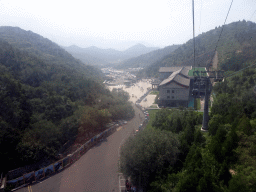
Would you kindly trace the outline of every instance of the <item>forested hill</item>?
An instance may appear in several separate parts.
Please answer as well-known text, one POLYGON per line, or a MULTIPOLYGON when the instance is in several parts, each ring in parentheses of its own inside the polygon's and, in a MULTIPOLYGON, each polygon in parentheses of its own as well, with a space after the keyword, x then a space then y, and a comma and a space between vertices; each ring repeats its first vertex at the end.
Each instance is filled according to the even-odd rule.
POLYGON ((119 119, 124 119, 132 117, 134 112, 131 106, 128 102, 129 94, 118 92, 109 92, 102 83, 100 70, 86 65, 75 59, 68 53, 56 44, 45 38, 30 31, 26 31, 15 27, 0 27, 0 138, 0 153, 2 164, 0 172, 4 172, 18 167, 35 163, 40 161, 45 162, 46 159, 50 160, 54 160, 56 155, 60 152, 64 143, 85 140, 84 137, 102 131, 107 123, 119 119))
MULTIPOLYGON (((30 31, 26 31, 17 27, 3 26, 5 27, 0 27, 0 39, 4 40, 10 44, 10 45, 18 50, 20 56, 24 58, 28 57, 39 60, 48 64, 49 65, 61 65, 64 67, 71 67, 75 70, 82 72, 88 76, 95 74, 90 71, 91 70, 97 71, 93 67, 85 66, 83 63, 76 59, 70 54, 62 48, 55 43, 50 40, 30 31)), ((94 76, 98 76, 99 70, 94 76)))
POLYGON ((162 49, 155 50, 145 54, 140 55, 140 56, 129 59, 122 62, 115 68, 117 68, 121 69, 130 68, 145 67, 150 65, 160 60, 165 56, 176 50, 181 45, 171 45, 173 46, 168 46, 162 49))
MULTIPOLYGON (((256 56, 255 50, 256 46, 256 24, 252 22, 243 20, 243 21, 234 22, 230 24, 225 25, 220 39, 217 48, 219 65, 222 69, 227 70, 237 70, 244 66, 249 64, 255 60, 256 56)), ((153 76, 157 75, 158 69, 164 66, 181 66, 184 62, 193 58, 194 54, 193 39, 191 39, 173 52, 166 56, 161 60, 152 64, 140 72, 139 76, 153 76)), ((216 45, 219 38, 222 27, 219 26, 214 29, 207 32, 199 35, 195 38, 196 56, 198 56, 214 50, 216 45)))

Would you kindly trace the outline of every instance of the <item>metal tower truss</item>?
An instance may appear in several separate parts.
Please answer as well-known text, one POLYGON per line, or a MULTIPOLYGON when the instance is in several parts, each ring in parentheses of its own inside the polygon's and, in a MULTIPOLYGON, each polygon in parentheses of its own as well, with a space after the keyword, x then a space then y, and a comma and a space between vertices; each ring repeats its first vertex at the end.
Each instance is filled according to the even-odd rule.
POLYGON ((215 82, 220 81, 222 81, 224 77, 224 71, 194 71, 193 73, 194 77, 192 80, 192 96, 196 97, 194 98, 199 98, 203 96, 205 97, 204 112, 202 126, 202 130, 208 131, 208 123, 209 119, 208 110, 208 101, 211 93, 211 89, 212 87, 210 79, 211 79, 215 82))

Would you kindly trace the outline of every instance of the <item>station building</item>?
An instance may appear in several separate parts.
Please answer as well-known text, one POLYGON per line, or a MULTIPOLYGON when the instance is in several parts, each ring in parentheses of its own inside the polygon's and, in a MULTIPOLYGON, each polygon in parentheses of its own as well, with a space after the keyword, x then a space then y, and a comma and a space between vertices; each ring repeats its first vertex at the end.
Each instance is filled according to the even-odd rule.
POLYGON ((159 78, 160 82, 158 86, 159 93, 159 97, 158 104, 161 107, 188 107, 190 98, 190 92, 191 92, 190 88, 191 80, 189 76, 188 75, 189 70, 193 69, 192 68, 191 66, 187 66, 183 67, 161 67, 159 70, 159 74, 160 72, 159 78))

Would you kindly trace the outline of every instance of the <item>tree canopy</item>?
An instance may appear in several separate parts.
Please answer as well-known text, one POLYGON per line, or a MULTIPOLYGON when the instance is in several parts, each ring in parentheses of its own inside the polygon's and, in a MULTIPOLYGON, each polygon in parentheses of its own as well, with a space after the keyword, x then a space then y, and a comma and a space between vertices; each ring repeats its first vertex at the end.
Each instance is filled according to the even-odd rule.
POLYGON ((121 171, 126 175, 131 177, 133 184, 138 186, 142 186, 146 189, 150 182, 154 181, 155 178, 165 172, 169 165, 174 165, 177 160, 178 156, 179 148, 179 142, 176 135, 169 132, 158 130, 146 130, 141 133, 139 133, 136 137, 130 138, 128 140, 121 149, 121 155, 120 159, 121 165, 121 171))
POLYGON ((213 89, 214 100, 210 111, 209 132, 203 132, 199 129, 202 127, 202 114, 191 110, 185 109, 181 110, 175 109, 162 109, 155 113, 155 117, 152 121, 152 128, 147 129, 128 141, 122 149, 122 154, 121 163, 123 167, 123 172, 130 176, 136 184, 139 184, 148 191, 231 191, 255 191, 255 185, 256 177, 255 172, 256 144, 256 118, 255 114, 256 108, 256 97, 253 91, 256 78, 256 70, 252 68, 243 71, 230 78, 226 78, 224 82, 216 83, 213 89), (163 165, 156 163, 158 167, 159 172, 154 173, 152 177, 148 178, 148 182, 139 183, 140 179, 140 172, 136 172, 138 164, 144 172, 150 170, 150 163, 151 157, 157 154, 156 149, 160 152, 164 146, 155 144, 150 139, 164 134, 172 140, 174 135, 178 142, 176 157, 176 162, 163 165), (148 132, 149 130, 151 134, 156 134, 152 137, 148 132), (145 160, 140 157, 149 157, 145 160))
POLYGON ((56 160, 55 158, 62 150, 62 146, 66 143, 78 142, 84 140, 90 135, 96 134, 105 129, 107 123, 122 119, 128 119, 134 116, 134 111, 130 103, 128 102, 129 94, 122 91, 116 91, 110 92, 103 84, 101 71, 91 66, 84 65, 83 63, 75 59, 63 49, 49 40, 30 31, 26 31, 15 27, 0 27, 0 138, 0 156, 6 166, 0 168, 0 173, 23 166, 46 160, 56 160))

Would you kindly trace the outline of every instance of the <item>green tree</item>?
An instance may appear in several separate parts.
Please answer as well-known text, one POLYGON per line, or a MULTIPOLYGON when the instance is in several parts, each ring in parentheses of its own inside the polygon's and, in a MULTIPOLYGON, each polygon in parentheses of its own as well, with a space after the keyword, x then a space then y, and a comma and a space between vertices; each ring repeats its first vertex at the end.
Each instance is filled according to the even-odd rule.
POLYGON ((222 146, 226 138, 227 132, 224 128, 223 126, 220 126, 218 130, 217 131, 216 135, 212 138, 208 148, 209 148, 210 152, 214 155, 215 159, 220 163, 222 163, 223 162, 225 157, 224 156, 223 152, 222 151, 222 146))
POLYGON ((17 147, 20 154, 20 158, 23 162, 30 163, 41 160, 41 159, 54 158, 60 146, 59 138, 60 136, 60 132, 59 128, 55 126, 52 122, 44 120, 31 124, 32 128, 33 129, 27 130, 26 130, 23 136, 21 141, 17 147))
POLYGON ((247 192, 249 191, 248 187, 248 183, 247 179, 244 175, 240 174, 237 174, 236 176, 235 174, 229 182, 229 186, 228 188, 229 192, 237 192, 242 191, 247 192))
POLYGON ((133 138, 128 139, 124 145, 121 149, 121 155, 120 159, 121 163, 121 170, 126 176, 130 176, 134 184, 139 186, 140 185, 145 189, 147 189, 152 181, 154 181, 157 176, 165 172, 165 169, 172 165, 176 162, 179 151, 178 149, 179 145, 179 142, 176 135, 172 133, 164 131, 158 130, 145 130, 141 133, 140 133, 133 138))
POLYGON ((179 178, 179 182, 177 184, 175 188, 175 191, 196 191, 200 179, 203 175, 202 162, 202 157, 201 152, 199 147, 195 145, 193 145, 190 150, 186 158, 184 165, 183 171, 179 178))
POLYGON ((196 130, 194 136, 194 143, 197 144, 198 144, 203 146, 206 140, 201 131, 202 130, 196 130))
POLYGON ((255 85, 255 83, 253 78, 252 75, 249 79, 249 84, 253 86, 255 85))
POLYGON ((156 128, 161 130, 165 130, 169 128, 168 118, 167 118, 171 113, 171 111, 167 109, 162 109, 160 110, 156 113, 156 114, 155 118, 152 123, 152 126, 156 128))
POLYGON ((216 134, 219 127, 223 122, 223 116, 222 116, 218 114, 215 115, 210 119, 209 124, 209 132, 211 135, 215 135, 216 134))
POLYGON ((227 114, 228 116, 229 108, 231 105, 231 96, 227 94, 219 94, 214 101, 214 104, 211 109, 211 114, 212 116, 216 114, 217 116, 217 114, 221 116, 222 117, 226 116, 227 114))
POLYGON ((240 120, 237 126, 237 129, 241 131, 242 131, 249 136, 253 134, 253 130, 251 125, 250 122, 249 118, 244 115, 243 116, 240 120))

